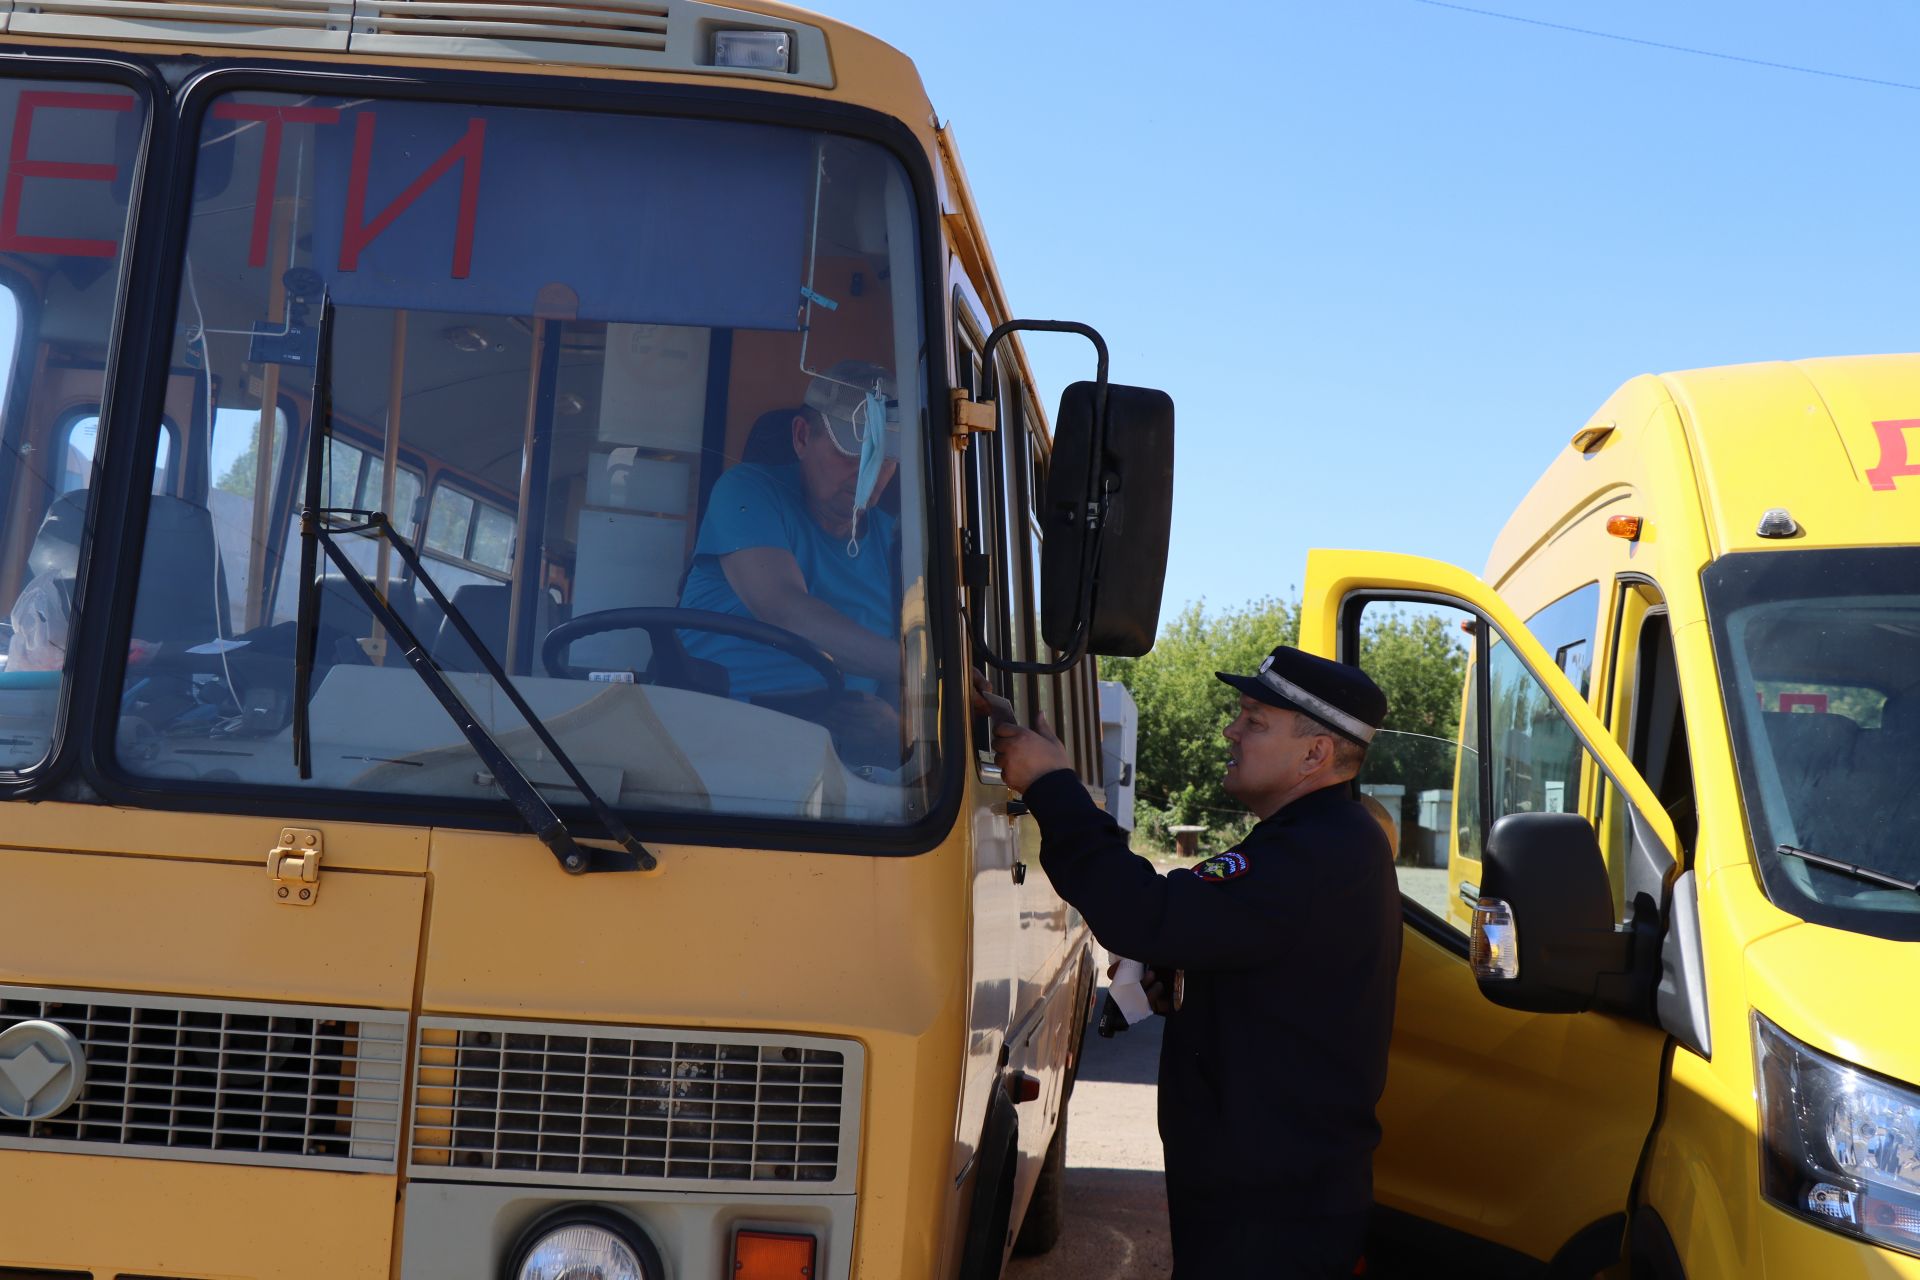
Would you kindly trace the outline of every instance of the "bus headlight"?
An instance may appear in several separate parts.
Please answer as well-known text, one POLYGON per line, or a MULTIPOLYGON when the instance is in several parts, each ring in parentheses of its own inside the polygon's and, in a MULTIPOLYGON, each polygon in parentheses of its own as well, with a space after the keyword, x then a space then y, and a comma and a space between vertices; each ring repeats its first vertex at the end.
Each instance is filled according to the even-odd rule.
POLYGON ((523 1234, 505 1276, 513 1280, 664 1280, 665 1273, 658 1254, 646 1237, 628 1220, 609 1211, 585 1206, 559 1207, 537 1220, 523 1234))
POLYGON ((1794 1214, 1837 1231, 1909 1253, 1920 1254, 1920 1090, 1879 1078, 1799 1043, 1755 1011, 1753 1021, 1760 1115, 1762 1191, 1770 1201, 1794 1214))

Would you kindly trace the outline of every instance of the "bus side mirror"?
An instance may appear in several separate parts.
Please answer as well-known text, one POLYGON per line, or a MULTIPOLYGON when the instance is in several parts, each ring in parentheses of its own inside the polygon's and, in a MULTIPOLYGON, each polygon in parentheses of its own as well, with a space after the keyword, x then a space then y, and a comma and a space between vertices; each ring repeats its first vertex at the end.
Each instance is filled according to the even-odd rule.
POLYGON ((1494 823, 1487 840, 1478 902, 1474 909, 1470 951, 1480 991, 1494 1003, 1517 1010, 1554 1013, 1584 1012, 1604 1000, 1611 981, 1636 969, 1636 931, 1615 929, 1611 882, 1592 826, 1579 814, 1527 812, 1504 816, 1494 823))
POLYGON ((1075 643, 1084 589, 1083 567, 1091 539, 1097 547, 1084 649, 1092 654, 1131 657, 1148 653, 1157 633, 1171 516, 1174 414, 1171 397, 1157 390, 1108 383, 1105 431, 1097 421, 1098 384, 1080 381, 1065 389, 1056 418, 1043 514, 1041 629, 1046 642, 1057 651, 1069 651, 1075 643), (1088 494, 1100 495, 1089 505, 1088 494))

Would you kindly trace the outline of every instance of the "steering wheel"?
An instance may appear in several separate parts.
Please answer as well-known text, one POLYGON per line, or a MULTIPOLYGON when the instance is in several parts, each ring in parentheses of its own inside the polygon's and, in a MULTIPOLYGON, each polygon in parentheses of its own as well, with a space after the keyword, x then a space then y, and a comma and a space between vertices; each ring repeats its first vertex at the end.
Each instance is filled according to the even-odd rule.
POLYGON ((589 636, 619 630, 643 630, 653 642, 652 672, 689 663, 676 633, 681 630, 703 631, 741 638, 773 648, 807 665, 821 676, 826 686, 820 693, 829 701, 840 699, 845 690, 844 678, 835 661, 824 651, 798 633, 749 618, 706 610, 671 607, 628 607, 590 612, 557 625, 549 631, 541 645, 541 661, 548 674, 565 679, 574 670, 563 660, 572 643, 589 636))

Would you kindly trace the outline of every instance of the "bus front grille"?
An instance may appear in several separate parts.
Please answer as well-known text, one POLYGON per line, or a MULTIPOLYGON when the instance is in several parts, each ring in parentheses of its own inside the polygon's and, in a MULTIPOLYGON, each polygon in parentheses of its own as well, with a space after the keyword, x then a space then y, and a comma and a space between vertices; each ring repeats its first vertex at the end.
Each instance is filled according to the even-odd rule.
POLYGON ((406 1033, 405 1014, 385 1011, 0 986, 0 1035, 23 1022, 50 1022, 72 1035, 84 1057, 84 1087, 76 1100, 57 1114, 33 1121, 0 1117, 0 1148, 391 1173, 396 1168, 406 1033))
POLYGON ((423 1017, 419 1031, 410 1176, 504 1182, 620 1186, 707 1187, 719 1184, 768 1190, 852 1191, 862 1057, 854 1042, 800 1037, 423 1017))

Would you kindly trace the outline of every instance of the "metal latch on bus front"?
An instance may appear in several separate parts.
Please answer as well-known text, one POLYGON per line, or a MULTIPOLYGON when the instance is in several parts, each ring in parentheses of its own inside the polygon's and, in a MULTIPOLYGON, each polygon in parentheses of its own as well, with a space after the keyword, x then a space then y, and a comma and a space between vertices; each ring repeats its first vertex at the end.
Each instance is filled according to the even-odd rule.
POLYGON ((317 899, 322 846, 321 832, 312 829, 284 828, 280 831, 279 842, 267 855, 267 869, 274 900, 290 905, 311 906, 317 899))

